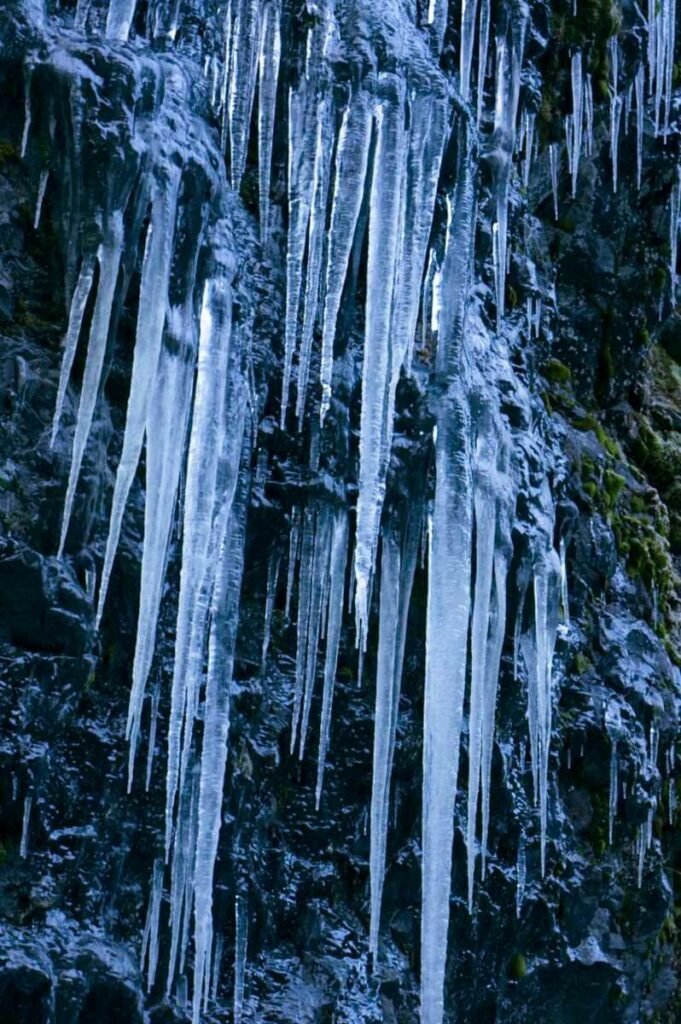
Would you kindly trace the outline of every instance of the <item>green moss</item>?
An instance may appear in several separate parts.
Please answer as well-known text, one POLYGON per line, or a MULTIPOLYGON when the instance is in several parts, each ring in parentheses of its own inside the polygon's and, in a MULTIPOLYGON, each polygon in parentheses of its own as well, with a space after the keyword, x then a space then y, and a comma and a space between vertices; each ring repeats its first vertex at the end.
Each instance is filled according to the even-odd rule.
POLYGON ((575 656, 572 662, 572 671, 578 675, 582 675, 593 669, 593 664, 583 652, 578 652, 575 656))
POLYGON ((509 978, 515 981, 519 981, 527 975, 527 964, 525 956, 521 953, 518 952, 513 955, 509 961, 508 968, 508 974, 509 978))
POLYGON ((568 384, 571 380, 571 372, 568 366, 556 359, 551 359, 544 368, 543 372, 546 379, 552 383, 561 384, 568 384))
POLYGON ((7 163, 18 161, 19 155, 16 146, 6 139, 0 139, 0 169, 4 167, 7 163))
POLYGON ((603 478, 605 498, 607 507, 611 509, 615 506, 618 498, 626 484, 626 478, 609 469, 606 469, 603 478))

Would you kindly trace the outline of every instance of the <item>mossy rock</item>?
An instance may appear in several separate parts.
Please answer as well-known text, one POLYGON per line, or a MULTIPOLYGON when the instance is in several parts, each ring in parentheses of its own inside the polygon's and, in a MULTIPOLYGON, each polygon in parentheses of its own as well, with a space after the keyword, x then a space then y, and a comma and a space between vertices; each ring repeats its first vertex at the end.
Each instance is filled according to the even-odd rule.
POLYGON ((543 372, 544 376, 549 382, 562 385, 570 384, 571 379, 571 369, 563 363, 556 359, 551 359, 544 368, 543 372))
POLYGON ((525 956, 521 953, 517 952, 510 958, 508 966, 508 975, 511 980, 516 981, 522 980, 527 975, 527 962, 525 956))

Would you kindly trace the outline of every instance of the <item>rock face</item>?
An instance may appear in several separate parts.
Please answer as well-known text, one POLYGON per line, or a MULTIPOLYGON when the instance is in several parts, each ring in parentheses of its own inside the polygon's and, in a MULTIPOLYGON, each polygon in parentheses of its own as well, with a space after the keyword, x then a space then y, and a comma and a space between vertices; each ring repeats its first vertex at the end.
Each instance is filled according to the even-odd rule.
POLYGON ((680 183, 677 73, 669 2, 654 11, 659 83, 651 88, 648 32, 634 4, 512 4, 462 5, 239 3, 7 2, 0 12, 0 783, 0 1018, 4 1024, 160 1023, 198 1018, 262 1022, 637 1022, 678 1020, 676 744, 680 710, 681 338, 675 292, 680 183), (458 792, 453 812, 446 795, 458 756, 458 792), (127 737, 138 735, 129 787, 127 737), (328 744, 321 788, 316 748, 328 744), (385 874, 376 839, 386 825, 385 874), (175 756, 177 798, 165 778, 175 756), (80 287, 82 331, 73 318, 80 287), (573 126, 582 103, 583 139, 573 126))

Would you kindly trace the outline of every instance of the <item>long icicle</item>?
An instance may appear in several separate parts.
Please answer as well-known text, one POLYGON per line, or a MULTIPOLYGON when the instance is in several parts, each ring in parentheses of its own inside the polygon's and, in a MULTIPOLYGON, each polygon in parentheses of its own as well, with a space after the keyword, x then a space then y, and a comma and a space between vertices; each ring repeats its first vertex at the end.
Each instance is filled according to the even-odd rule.
POLYGON ((454 195, 450 198, 448 236, 442 272, 443 281, 436 368, 443 390, 436 417, 437 435, 435 445, 436 489, 430 530, 423 755, 423 827, 421 945, 421 1024, 443 1024, 444 982, 449 912, 454 814, 465 681, 470 602, 472 508, 468 402, 464 372, 463 341, 472 262, 473 227, 475 220, 475 191, 471 128, 460 114, 460 146, 454 195))
POLYGON ((122 451, 117 471, 109 523, 109 529, 101 578, 95 624, 97 629, 101 621, 114 559, 118 544, 124 511, 142 450, 147 423, 147 410, 159 361, 166 314, 168 286, 173 248, 177 198, 181 176, 179 167, 170 164, 162 181, 156 184, 153 191, 151 217, 148 229, 141 278, 138 317, 122 451))
POLYGON ((320 416, 323 423, 330 404, 332 389, 333 350, 337 319, 350 255, 364 192, 371 138, 371 109, 367 96, 360 92, 349 103, 344 113, 339 135, 335 165, 335 176, 325 277, 325 299, 323 320, 320 374, 322 393, 320 416))
POLYGON ((98 287, 89 336, 86 362, 83 377, 76 425, 73 440, 71 460, 58 552, 58 557, 62 557, 70 522, 76 488, 87 442, 92 424, 98 394, 108 335, 112 308, 123 244, 123 220, 121 211, 117 211, 110 218, 97 254, 100 270, 98 287))

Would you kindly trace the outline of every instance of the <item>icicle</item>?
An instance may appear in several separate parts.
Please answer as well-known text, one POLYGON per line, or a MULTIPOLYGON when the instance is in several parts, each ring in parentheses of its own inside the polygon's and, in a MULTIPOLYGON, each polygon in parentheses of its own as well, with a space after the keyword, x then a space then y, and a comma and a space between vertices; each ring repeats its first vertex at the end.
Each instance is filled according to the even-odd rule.
POLYGON ((270 559, 268 570, 267 587, 262 647, 261 650, 261 673, 265 672, 270 641, 272 616, 276 597, 280 563, 279 557, 270 559))
POLYGON ((237 0, 232 47, 231 75, 229 83, 228 108, 230 136, 230 166, 232 187, 238 192, 245 168, 251 119, 257 76, 260 33, 260 17, 258 0, 237 0))
POLYGON ((559 146, 556 142, 549 145, 549 154, 550 174, 552 190, 554 215, 554 219, 558 222, 558 176, 559 146))
POLYGON ((490 23, 490 14, 491 0, 482 0, 480 11, 480 19, 478 53, 477 109, 476 114, 476 124, 480 125, 484 100, 484 91, 489 43, 490 23))
POLYGON ((136 7, 136 0, 109 0, 109 6, 106 23, 105 34, 107 39, 127 42, 136 7))
POLYGON ((290 748, 290 753, 294 752, 296 741, 306 675, 307 655, 309 632, 310 610, 313 594, 314 553, 316 513, 314 507, 306 507, 303 517, 298 586, 297 637, 296 670, 290 748))
POLYGON ((300 538, 300 508, 294 507, 291 514, 291 528, 290 532, 287 577, 285 607, 285 616, 288 621, 290 615, 290 608, 295 576, 296 563, 298 558, 300 538))
POLYGON ((617 96, 612 99, 610 108, 611 120, 611 144, 610 148, 611 152, 613 192, 617 193, 618 175, 618 156, 619 134, 622 106, 622 100, 620 96, 617 96))
POLYGON ((534 143, 534 132, 536 117, 535 113, 524 112, 523 117, 524 127, 524 155, 522 169, 523 167, 523 182, 526 189, 529 187, 534 143))
POLYGON ((320 418, 323 423, 330 404, 332 387, 333 351, 337 319, 349 260, 364 192, 371 138, 371 110, 367 97, 362 92, 352 99, 344 113, 339 135, 335 164, 335 179, 330 221, 328 248, 325 276, 325 295, 320 372, 322 391, 320 418))
POLYGON ((146 769, 145 784, 145 792, 149 791, 151 781, 155 751, 158 717, 160 698, 160 684, 157 683, 152 694, 150 718, 150 723, 146 769))
POLYGON ((506 479, 510 447, 491 408, 483 404, 478 419, 477 451, 474 478, 474 508, 476 543, 476 568, 471 633, 471 689, 469 723, 469 766, 467 840, 468 906, 472 909, 476 848, 475 844, 479 794, 481 789, 483 810, 482 857, 484 878, 489 816, 490 780, 496 699, 500 661, 506 622, 506 589, 507 561, 510 549, 510 516, 511 498, 506 479))
POLYGON ((460 57, 460 90, 463 101, 469 101, 473 49, 477 11, 477 0, 463 0, 461 14, 460 57))
POLYGON ((245 896, 237 895, 235 902, 235 924, 236 928, 235 949, 234 979, 233 1018, 235 1024, 240 1024, 242 1017, 245 986, 245 976, 247 945, 247 905, 245 896))
POLYGON ((286 275, 285 348, 280 419, 282 430, 285 426, 292 364, 296 345, 300 299, 303 273, 303 259, 311 209, 317 133, 317 107, 314 94, 314 85, 306 78, 302 78, 296 89, 289 90, 288 131, 288 203, 289 213, 286 275))
POLYGON ((580 51, 572 55, 571 66, 572 100, 573 107, 572 128, 572 159, 571 163, 572 185, 572 196, 576 197, 577 178, 582 145, 584 94, 582 66, 582 55, 580 51))
POLYGON ((331 535, 331 517, 327 507, 320 507, 317 512, 316 518, 312 566, 311 564, 309 610, 305 640, 304 661, 304 688, 300 729, 299 758, 303 759, 312 699, 317 670, 318 650, 322 613, 322 601, 324 589, 324 581, 329 571, 329 566, 331 535))
POLYGON ((189 923, 192 911, 194 887, 194 860, 196 837, 199 768, 197 764, 185 780, 185 785, 180 794, 180 803, 178 815, 178 826, 173 849, 171 872, 170 903, 170 950, 168 958, 168 970, 166 982, 166 997, 170 996, 179 958, 179 971, 183 971, 189 935, 189 923))
POLYGON ((28 844, 31 812, 33 799, 33 795, 27 795, 24 800, 21 837, 20 840, 19 854, 22 859, 26 859, 28 855, 28 844))
POLYGON ((144 932, 142 948, 141 968, 142 970, 146 959, 147 969, 146 991, 150 992, 154 985, 158 963, 159 947, 158 949, 161 901, 163 892, 164 863, 162 858, 158 858, 154 862, 147 914, 144 932))
POLYGON ((158 368, 147 407, 146 487, 139 609, 126 733, 129 745, 128 786, 132 783, 142 706, 146 684, 152 662, 160 607, 180 476, 184 455, 191 403, 192 384, 195 356, 191 297, 185 310, 170 309, 168 320, 168 337, 162 348, 158 368))
POLYGON ((228 742, 231 685, 238 625, 246 523, 250 481, 246 470, 239 471, 244 430, 245 403, 237 401, 240 385, 234 378, 229 427, 226 435, 221 476, 222 509, 216 519, 217 542, 214 546, 218 559, 211 602, 206 687, 195 859, 194 946, 193 1024, 198 1024, 202 1002, 208 994, 210 979, 210 956, 213 938, 213 879, 222 817, 221 813, 228 742))
POLYGON ((342 622, 347 556, 348 534, 348 518, 345 510, 340 510, 335 513, 334 520, 329 572, 330 579, 323 692, 315 801, 317 810, 320 805, 326 759, 329 743, 333 697, 342 622))
POLYGON ((382 895, 384 882, 390 799, 390 788, 406 637, 407 620, 420 539, 420 518, 422 514, 422 503, 418 498, 407 514, 400 539, 392 529, 384 530, 382 544, 379 634, 374 725, 372 793, 370 814, 371 826, 370 859, 371 903, 370 950, 375 959, 378 955, 382 895))
POLYGON ((429 93, 412 95, 409 100, 410 119, 411 123, 404 190, 404 209, 401 250, 394 290, 393 323, 393 364, 387 423, 391 438, 395 394, 401 366, 410 374, 428 243, 431 231, 438 182, 443 152, 448 133, 447 128, 448 106, 445 96, 429 93))
POLYGON ((523 13, 517 23, 512 23, 510 44, 505 36, 497 37, 495 113, 493 143, 495 148, 494 179, 494 193, 496 220, 493 226, 495 283, 497 312, 497 325, 503 319, 505 311, 505 286, 507 270, 508 201, 510 170, 514 151, 521 69, 527 13, 523 13))
POLYGON ((210 989, 210 996, 213 1001, 217 1000, 220 978, 220 974, 223 951, 224 939, 223 933, 219 932, 215 937, 212 971, 210 989))
POLYGON ((40 223, 43 202, 47 186, 49 175, 49 169, 44 169, 40 175, 33 226, 34 230, 38 230, 40 223))
POLYGON ((198 684, 203 662, 204 634, 210 596, 210 582, 215 566, 210 556, 211 522, 215 507, 219 455, 225 440, 225 400, 231 317, 231 267, 220 267, 216 276, 206 281, 203 298, 197 372, 185 483, 182 555, 168 739, 166 806, 166 858, 170 847, 174 807, 181 764, 186 765, 190 747, 198 684))
POLYGON ((637 179, 637 188, 640 190, 642 178, 643 154, 643 143, 645 111, 644 88, 644 68, 641 63, 637 71, 635 79, 636 133, 636 157, 637 179))
POLYGON ((520 920, 524 899, 526 883, 526 854, 524 837, 521 836, 518 847, 516 874, 517 879, 516 894, 516 917, 520 920))
POLYGON ((617 812, 618 794, 618 772, 617 739, 611 739, 610 775, 609 796, 608 840, 610 845, 612 845, 614 824, 617 812))
POLYGON ((375 114, 377 137, 370 202, 369 244, 367 271, 367 290, 360 426, 359 485, 358 493, 355 562, 355 610, 358 648, 365 650, 368 631, 369 606, 385 487, 385 442, 388 425, 386 421, 387 398, 392 370, 391 321, 394 282, 399 252, 400 194, 403 176, 402 165, 404 154, 404 86, 401 78, 388 74, 380 76, 384 91, 375 114))
POLYGON ((263 245, 267 243, 269 231, 270 185, 273 140, 275 119, 277 89, 281 52, 280 11, 278 2, 271 2, 264 9, 260 44, 259 63, 258 151, 259 169, 259 198, 260 234, 263 245))
POLYGON ((68 326, 63 345, 64 349, 61 368, 51 436, 50 447, 54 446, 60 422, 66 390, 69 382, 85 310, 90 293, 94 274, 94 257, 84 257, 82 262, 79 276, 71 303, 68 326))
POLYGON ((561 598, 564 624, 569 628, 570 624, 569 595, 568 590, 568 578, 566 562, 566 546, 565 539, 563 536, 560 541, 559 553, 560 557, 561 598))
POLYGON ((584 143, 585 154, 589 157, 593 155, 593 88, 591 75, 587 74, 585 78, 584 89, 585 138, 584 143))
POLYGON ((638 856, 637 871, 637 888, 641 889, 642 882, 646 848, 645 843, 645 825, 638 825, 636 847, 638 856))
POLYGON ((677 283, 677 269, 678 239, 681 210, 681 167, 677 167, 676 180, 672 187, 670 205, 670 275, 672 304, 675 303, 677 283))
POLYGON ((24 122, 20 150, 20 155, 21 161, 25 159, 32 120, 31 91, 33 68, 32 62, 27 61, 24 66, 24 122))
POLYGON ((313 334, 316 319, 322 263, 322 253, 325 234, 329 176, 329 159, 330 149, 328 105, 323 100, 318 107, 315 155, 312 186, 312 198, 308 230, 306 282, 302 336, 299 360, 296 405, 298 429, 302 430, 304 416, 313 334))
POLYGON ((572 177, 573 171, 573 166, 574 154, 573 149, 574 127, 574 119, 571 114, 565 116, 564 125, 568 171, 572 177))
POLYGON ((97 258, 100 268, 98 288, 90 330, 86 362, 82 382, 80 399, 73 441, 71 461, 58 552, 58 557, 62 556, 69 526, 75 492, 97 400, 108 334, 112 306, 122 251, 123 237, 122 215, 119 210, 111 216, 103 239, 98 249, 97 258))
POLYGON ((101 578, 95 628, 100 624, 127 500, 137 468, 143 444, 147 422, 147 412, 159 361, 166 314, 168 286, 173 248, 176 207, 180 178, 180 169, 171 165, 166 179, 154 188, 150 223, 148 229, 141 277, 138 316, 122 451, 118 466, 110 516, 109 529, 101 578))
POLYGON ((421 956, 421 1024, 441 1024, 443 1017, 444 981, 448 929, 454 813, 466 669, 470 598, 472 511, 468 410, 462 349, 470 279, 475 200, 471 136, 465 119, 461 119, 457 181, 449 209, 448 232, 442 274, 443 281, 436 370, 446 390, 437 406, 435 454, 436 488, 430 527, 424 716, 421 956))

